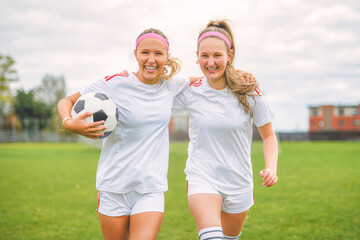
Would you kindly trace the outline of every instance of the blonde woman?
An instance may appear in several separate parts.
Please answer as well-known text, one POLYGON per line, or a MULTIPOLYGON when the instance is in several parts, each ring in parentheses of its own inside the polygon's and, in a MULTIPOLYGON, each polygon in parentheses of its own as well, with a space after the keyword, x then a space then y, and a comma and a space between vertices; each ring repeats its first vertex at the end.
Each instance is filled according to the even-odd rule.
POLYGON ((198 62, 205 77, 194 83, 175 98, 173 108, 174 113, 185 108, 189 115, 189 138, 188 157, 185 170, 188 187, 188 203, 196 224, 200 240, 207 239, 239 239, 246 217, 250 208, 254 203, 252 166, 250 157, 252 136, 252 123, 254 122, 259 131, 264 144, 265 167, 260 173, 265 187, 270 187, 277 182, 276 172, 277 168, 278 148, 277 141, 271 122, 273 115, 266 101, 257 88, 257 82, 245 83, 243 76, 237 73, 233 66, 235 47, 233 36, 230 26, 225 20, 209 22, 204 30, 199 34, 197 50, 198 62))
POLYGON ((136 40, 134 54, 138 63, 139 68, 137 72, 126 77, 117 75, 108 76, 87 86, 80 91, 59 101, 58 106, 58 111, 63 121, 63 125, 70 131, 91 138, 98 138, 102 136, 98 131, 104 129, 101 122, 90 124, 83 120, 92 113, 86 113, 72 120, 70 113, 72 106, 81 95, 91 92, 101 92, 109 96, 116 104, 119 111, 119 120, 113 133, 104 139, 98 166, 96 180, 96 187, 99 192, 99 205, 97 210, 104 239, 108 240, 133 239, 156 239, 164 214, 164 192, 168 190, 167 179, 169 146, 168 127, 173 99, 176 95, 189 86, 190 80, 185 77, 174 77, 180 68, 179 62, 169 57, 169 45, 166 35, 157 29, 148 29, 141 33, 136 40))

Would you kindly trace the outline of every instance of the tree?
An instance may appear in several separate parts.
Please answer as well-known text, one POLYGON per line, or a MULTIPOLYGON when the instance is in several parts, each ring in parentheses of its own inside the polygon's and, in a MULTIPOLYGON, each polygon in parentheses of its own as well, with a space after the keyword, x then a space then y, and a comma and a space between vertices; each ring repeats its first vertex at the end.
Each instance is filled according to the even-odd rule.
POLYGON ((52 109, 52 116, 51 120, 50 129, 54 131, 58 131, 61 126, 61 120, 57 112, 57 104, 59 100, 65 97, 66 89, 66 84, 64 76, 58 77, 48 74, 43 77, 41 84, 38 87, 34 89, 35 98, 37 101, 44 102, 52 109))
POLYGON ((10 56, 4 56, 0 54, 0 118, 4 113, 8 112, 5 110, 10 107, 11 99, 11 95, 10 84, 18 80, 18 77, 17 72, 13 67, 15 63, 15 60, 10 56))
POLYGON ((47 103, 50 105, 56 105, 59 100, 65 97, 66 87, 65 79, 63 75, 58 77, 52 75, 46 74, 43 78, 41 83, 40 86, 34 89, 35 97, 35 98, 47 103))
POLYGON ((52 115, 52 107, 41 101, 35 100, 34 94, 33 90, 26 92, 23 90, 17 90, 17 94, 15 97, 14 108, 14 112, 16 116, 17 116, 21 123, 23 128, 34 128, 38 127, 40 130, 45 128, 48 124, 49 120, 52 115))

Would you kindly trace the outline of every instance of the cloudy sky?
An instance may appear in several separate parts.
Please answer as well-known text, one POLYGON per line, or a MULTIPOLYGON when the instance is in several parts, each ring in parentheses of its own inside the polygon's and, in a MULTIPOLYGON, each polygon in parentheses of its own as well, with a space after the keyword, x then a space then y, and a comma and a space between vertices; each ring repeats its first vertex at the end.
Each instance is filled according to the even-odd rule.
POLYGON ((39 85, 45 73, 66 78, 68 95, 77 91, 85 85, 107 75, 116 73, 123 69, 136 72, 137 66, 133 53, 136 36, 146 28, 154 27, 163 31, 169 38, 171 56, 180 58, 183 62, 182 75, 191 76, 201 76, 199 66, 195 64, 196 39, 199 32, 210 19, 229 19, 234 31, 237 48, 235 67, 253 73, 272 108, 276 116, 274 124, 277 131, 308 131, 308 106, 322 104, 360 104, 360 0, 271 0, 150 0, 64 0, 60 1, 46 0, 0 0, 0 55, 10 55, 15 59, 20 81, 11 85, 12 89, 22 88, 29 90, 39 85))

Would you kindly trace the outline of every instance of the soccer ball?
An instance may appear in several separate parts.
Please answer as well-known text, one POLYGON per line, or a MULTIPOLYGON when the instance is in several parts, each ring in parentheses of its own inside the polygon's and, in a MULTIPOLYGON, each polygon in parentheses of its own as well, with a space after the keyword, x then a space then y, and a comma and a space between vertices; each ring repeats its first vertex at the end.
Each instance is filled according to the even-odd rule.
POLYGON ((87 94, 82 95, 76 102, 71 110, 71 114, 72 118, 74 118, 86 112, 90 112, 94 114, 93 115, 86 117, 85 121, 89 123, 95 122, 103 120, 105 121, 104 125, 108 128, 98 132, 104 132, 104 136, 98 137, 101 139, 109 136, 116 126, 118 121, 118 110, 115 104, 106 94, 92 92, 87 94))

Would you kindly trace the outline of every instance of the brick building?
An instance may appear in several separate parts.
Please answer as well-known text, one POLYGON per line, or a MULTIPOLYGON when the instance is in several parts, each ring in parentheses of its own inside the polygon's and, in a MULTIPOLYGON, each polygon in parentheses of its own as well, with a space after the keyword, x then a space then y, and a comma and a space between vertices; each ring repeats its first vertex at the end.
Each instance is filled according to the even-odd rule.
POLYGON ((314 140, 321 139, 360 139, 360 104, 357 105, 329 105, 309 106, 310 113, 309 122, 309 137, 314 140))

